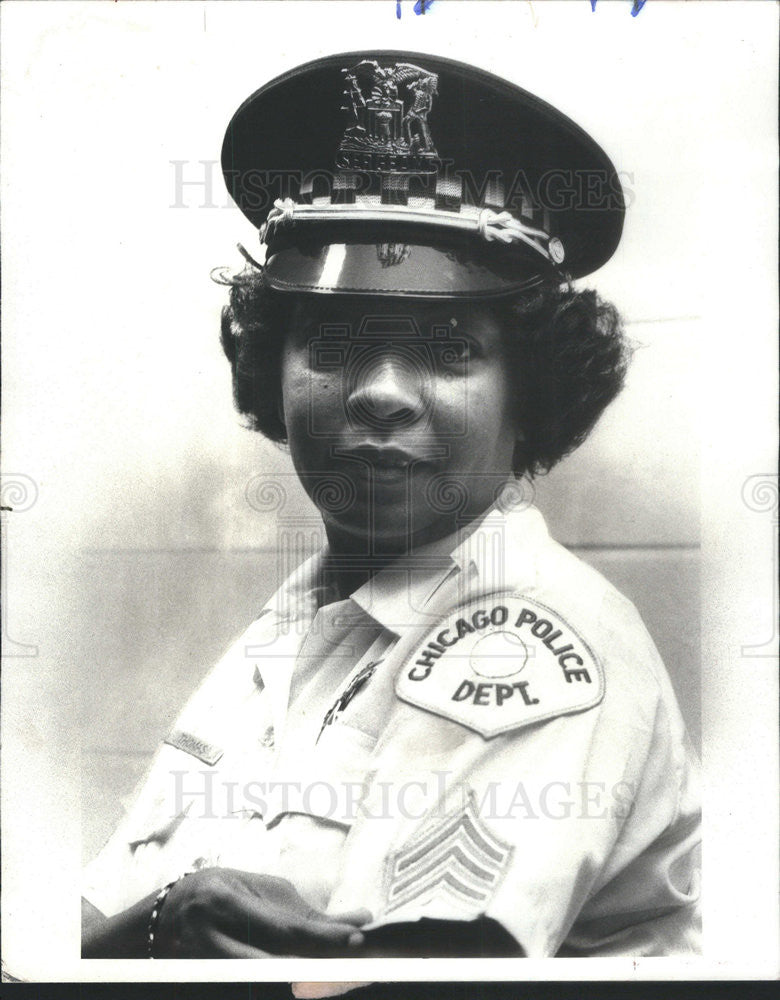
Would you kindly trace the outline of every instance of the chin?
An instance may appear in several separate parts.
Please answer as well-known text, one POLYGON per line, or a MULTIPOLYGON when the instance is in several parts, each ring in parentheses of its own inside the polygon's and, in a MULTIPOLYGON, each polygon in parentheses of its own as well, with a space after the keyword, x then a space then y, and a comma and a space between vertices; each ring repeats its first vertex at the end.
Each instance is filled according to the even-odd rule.
POLYGON ((409 508, 403 504, 375 505, 373 512, 366 506, 361 506, 359 516, 344 518, 321 512, 326 529, 338 533, 341 537, 364 542, 366 551, 373 553, 405 552, 413 545, 423 545, 449 534, 455 530, 456 524, 439 516, 431 520, 430 509, 426 504, 424 511, 427 517, 414 518, 414 507, 410 515, 409 508))

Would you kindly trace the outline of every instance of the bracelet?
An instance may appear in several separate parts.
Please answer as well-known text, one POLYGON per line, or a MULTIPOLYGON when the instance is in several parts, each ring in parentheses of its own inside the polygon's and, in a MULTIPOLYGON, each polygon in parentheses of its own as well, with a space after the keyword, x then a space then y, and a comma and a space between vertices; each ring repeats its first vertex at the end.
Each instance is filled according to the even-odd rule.
POLYGON ((155 937, 159 920, 159 916, 164 902, 173 887, 180 881, 188 875, 193 874, 197 869, 191 868, 181 874, 163 887, 158 894, 154 902, 147 930, 147 957, 152 960, 155 957, 153 953, 155 937))

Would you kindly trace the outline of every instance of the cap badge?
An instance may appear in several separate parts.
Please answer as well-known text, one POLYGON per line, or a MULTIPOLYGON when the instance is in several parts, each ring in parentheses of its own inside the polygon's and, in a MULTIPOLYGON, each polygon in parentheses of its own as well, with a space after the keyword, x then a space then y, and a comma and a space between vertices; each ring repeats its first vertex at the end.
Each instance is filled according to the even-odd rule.
POLYGON ((384 67, 374 60, 362 60, 350 69, 343 69, 345 103, 340 107, 348 113, 349 121, 337 152, 336 166, 345 169, 385 173, 393 172, 435 173, 439 165, 438 155, 434 146, 427 119, 437 92, 438 76, 412 64, 400 63, 384 67))
POLYGON ((377 259, 382 267, 386 268, 398 265, 407 260, 411 254, 411 246, 401 243, 383 243, 376 245, 377 259))

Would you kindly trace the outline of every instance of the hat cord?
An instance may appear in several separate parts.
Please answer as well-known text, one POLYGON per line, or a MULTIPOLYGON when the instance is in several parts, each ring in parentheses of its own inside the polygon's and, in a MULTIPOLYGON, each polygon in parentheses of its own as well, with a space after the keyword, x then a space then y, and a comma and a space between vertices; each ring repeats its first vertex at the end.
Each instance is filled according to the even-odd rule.
POLYGON ((559 239, 549 235, 546 231, 526 225, 507 211, 497 212, 489 208, 469 211, 467 206, 460 212, 404 206, 376 204, 298 204, 290 198, 277 199, 259 233, 261 245, 267 246, 278 228, 298 222, 331 222, 346 221, 416 223, 433 224, 477 233, 487 242, 498 241, 507 245, 516 242, 522 242, 542 255, 548 261, 558 264, 563 260, 563 249, 559 239))

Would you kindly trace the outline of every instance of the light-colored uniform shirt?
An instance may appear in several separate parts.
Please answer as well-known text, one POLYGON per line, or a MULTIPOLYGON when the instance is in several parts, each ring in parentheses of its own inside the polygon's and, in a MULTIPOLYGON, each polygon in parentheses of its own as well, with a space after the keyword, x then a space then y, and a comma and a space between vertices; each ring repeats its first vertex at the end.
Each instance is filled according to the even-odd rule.
POLYGON ((287 877, 313 906, 335 913, 367 907, 376 926, 425 918, 470 920, 485 915, 503 924, 531 958, 558 955, 663 955, 698 951, 699 833, 698 767, 665 668, 634 607, 601 576, 553 541, 536 508, 493 509, 475 526, 390 565, 346 600, 334 600, 322 574, 326 553, 301 566, 217 665, 183 711, 122 824, 86 872, 85 898, 111 916, 194 866, 217 865, 287 877))

